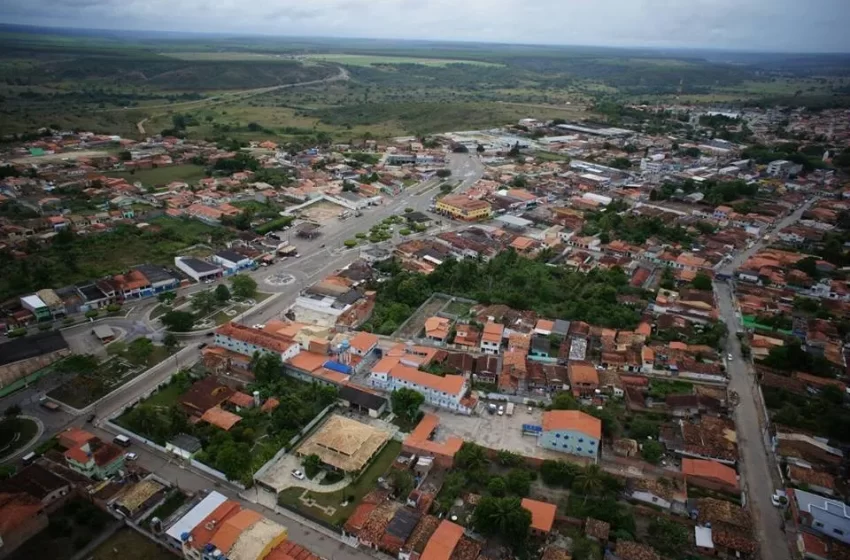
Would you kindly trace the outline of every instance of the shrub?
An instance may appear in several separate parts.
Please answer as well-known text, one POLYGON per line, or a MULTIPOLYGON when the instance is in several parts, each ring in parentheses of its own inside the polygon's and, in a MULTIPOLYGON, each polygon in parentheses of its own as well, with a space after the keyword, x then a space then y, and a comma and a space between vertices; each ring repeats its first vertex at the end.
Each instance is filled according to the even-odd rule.
POLYGON ((106 308, 108 312, 112 313, 117 312, 121 310, 121 305, 116 303, 112 303, 114 304, 109 304, 106 308))
POLYGON ((28 332, 26 328, 18 328, 7 332, 7 337, 9 338, 13 338, 25 336, 28 332))
POLYGON ((45 331, 52 330, 53 328, 53 324, 51 323, 42 323, 38 325, 38 329, 41 331, 45 331))
POLYGON ((358 232, 360 233, 355 234, 355 238, 358 239, 365 239, 367 236, 367 234, 363 232, 358 232))
POLYGON ((349 239, 345 241, 344 242, 344 246, 348 248, 350 248, 355 247, 358 243, 359 242, 355 239, 349 239))
POLYGON ((98 310, 93 309, 86 312, 85 315, 86 318, 92 318, 97 317, 99 313, 98 310))
POLYGON ((407 228, 404 228, 400 230, 399 233, 404 236, 409 235, 411 234, 411 230, 407 228))

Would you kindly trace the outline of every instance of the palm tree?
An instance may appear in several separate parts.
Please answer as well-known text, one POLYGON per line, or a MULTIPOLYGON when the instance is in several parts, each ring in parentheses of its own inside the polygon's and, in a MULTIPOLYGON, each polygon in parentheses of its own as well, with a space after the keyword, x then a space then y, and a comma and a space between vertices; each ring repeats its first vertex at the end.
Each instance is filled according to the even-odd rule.
POLYGON ((584 504, 589 495, 595 495, 600 493, 604 487, 604 472, 598 464, 591 464, 584 468, 582 472, 578 474, 575 480, 575 485, 581 490, 584 495, 584 504))

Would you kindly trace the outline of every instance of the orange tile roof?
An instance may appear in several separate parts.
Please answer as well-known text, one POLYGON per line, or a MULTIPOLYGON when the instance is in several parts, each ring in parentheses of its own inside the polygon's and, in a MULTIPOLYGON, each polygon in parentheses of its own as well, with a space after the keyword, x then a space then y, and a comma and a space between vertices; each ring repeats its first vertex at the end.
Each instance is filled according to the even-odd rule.
POLYGON ((237 415, 224 410, 217 406, 209 409, 201 416, 201 420, 227 431, 228 431, 237 423, 241 421, 241 417, 237 415))
POLYGON ((277 398, 273 397, 269 397, 266 401, 261 407, 262 412, 267 412, 272 411, 277 408, 280 404, 280 402, 277 398))
POLYGON ((243 325, 231 322, 221 326, 216 330, 216 334, 229 337, 240 341, 259 346, 265 349, 283 353, 297 343, 290 338, 276 333, 271 333, 243 325))
POLYGON ((653 349, 648 346, 643 346, 641 353, 642 359, 646 362, 655 362, 655 353, 653 349))
POLYGON ((531 528, 539 531, 550 532, 552 528, 556 514, 557 506, 547 502, 543 502, 526 498, 523 498, 521 504, 523 508, 531 512, 532 516, 531 524, 531 528))
POLYGON ((244 531, 262 519, 264 517, 254 510, 246 509, 242 509, 238 512, 224 521, 209 542, 226 555, 230 550, 244 531))
POLYGON ((24 492, 18 493, 14 493, 0 492, 0 535, 7 536, 36 515, 43 507, 42 503, 36 498, 24 492))
POLYGON ((595 367, 589 363, 585 362, 581 362, 571 361, 568 366, 568 374, 571 384, 580 384, 599 385, 599 376, 595 367))
POLYGON ((511 242, 510 246, 518 250, 525 250, 532 246, 535 242, 533 239, 521 236, 519 236, 511 242))
POLYGON ((645 336, 649 336, 651 333, 651 326, 647 321, 642 321, 635 330, 637 334, 645 336))
POLYGON ((350 347, 357 350, 362 353, 367 351, 374 347, 378 343, 379 339, 376 335, 366 332, 358 332, 354 337, 349 340, 350 347))
POLYGON ((439 417, 430 413, 425 413, 422 419, 413 431, 404 441, 404 445, 416 448, 432 454, 453 457, 460 449, 463 443, 461 438, 454 436, 448 437, 445 442, 436 442, 430 439, 434 431, 439 425, 439 417))
POLYGON ((463 527, 447 520, 442 520, 436 531, 433 533, 421 555, 419 560, 449 560, 454 550, 464 533, 463 527))
POLYGON ((738 482, 736 472, 733 468, 714 461, 686 458, 682 458, 682 471, 683 475, 716 480, 734 487, 738 487, 738 482))
POLYGON ((398 357, 385 357, 378 361, 372 368, 372 372, 381 373, 389 373, 400 361, 398 357))
POLYGON ((425 331, 427 336, 433 338, 437 338, 444 341, 448 336, 449 332, 450 322, 449 318, 437 317, 427 318, 424 324, 425 331))
POLYGON ((497 323, 488 322, 484 326, 482 340, 491 343, 501 343, 504 330, 504 326, 497 323))
POLYGON ((543 319, 538 319, 537 323, 535 328, 538 330, 551 332, 554 327, 554 321, 543 319))
POLYGON ((320 369, 328 359, 328 357, 312 352, 305 352, 303 351, 287 361, 288 364, 296 368, 312 373, 320 369))
POLYGON ((228 398, 228 402, 229 402, 239 407, 246 408, 252 407, 254 405, 254 401, 253 397, 244 393, 237 391, 228 398))
POLYGON ((84 430, 75 427, 71 427, 59 434, 60 443, 66 446, 70 448, 79 446, 91 440, 96 436, 84 430))
POLYGON ((223 522, 230 517, 238 513, 242 508, 237 502, 230 500, 226 500, 217 507, 189 532, 196 547, 204 547, 213 537, 223 522))
POLYGON ((291 541, 287 540, 275 546, 263 560, 320 560, 320 557, 314 554, 307 549, 291 541))
POLYGON ((574 410, 555 410, 544 412, 542 426, 544 431, 561 430, 572 430, 580 432, 597 439, 601 439, 601 421, 598 419, 583 412, 574 410))
POLYGON ((450 375, 440 376, 424 372, 414 368, 399 364, 392 368, 390 375, 395 378, 402 379, 412 383, 446 393, 449 395, 458 395, 462 390, 464 386, 464 378, 460 375, 450 375))

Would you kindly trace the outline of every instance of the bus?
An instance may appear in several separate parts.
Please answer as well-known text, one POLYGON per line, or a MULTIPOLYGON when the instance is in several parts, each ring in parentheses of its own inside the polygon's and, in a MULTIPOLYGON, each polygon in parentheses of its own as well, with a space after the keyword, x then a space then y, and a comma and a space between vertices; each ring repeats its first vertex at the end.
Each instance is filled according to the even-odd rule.
POLYGON ((22 463, 25 465, 29 465, 33 463, 37 457, 37 454, 34 452, 30 452, 22 457, 22 463))

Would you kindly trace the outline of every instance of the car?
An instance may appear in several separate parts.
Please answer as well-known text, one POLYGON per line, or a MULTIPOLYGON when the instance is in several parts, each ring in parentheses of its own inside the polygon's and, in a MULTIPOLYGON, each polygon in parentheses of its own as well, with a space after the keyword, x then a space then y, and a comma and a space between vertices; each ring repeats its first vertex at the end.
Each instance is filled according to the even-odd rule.
POLYGON ((96 414, 93 414, 89 415, 86 421, 86 423, 92 423, 97 417, 97 415, 96 414))
POLYGON ((205 334, 205 336, 210 337, 216 336, 214 332, 209 332, 205 334))
POLYGON ((786 495, 784 490, 776 490, 771 496, 771 500, 772 504, 776 507, 784 507, 788 502, 786 495))
POLYGON ((252 326, 254 329, 261 330, 266 326, 263 324, 255 324, 252 326))
POLYGON ((322 244, 321 243, 320 248, 325 248, 326 246, 326 244, 322 244))
POLYGON ((532 413, 533 412, 533 408, 532 406, 528 406, 528 413, 532 413))
POLYGON ((125 455, 125 460, 128 461, 135 461, 138 459, 138 455, 134 452, 130 452, 126 454, 125 455))
POLYGON ((733 354, 729 353, 727 355, 727 359, 728 361, 732 361, 734 358, 733 359, 733 354))
POLYGON ((501 416, 504 415, 504 406, 499 404, 497 413, 501 416))
POLYGON ((299 480, 303 480, 306 478, 303 472, 299 470, 296 469, 291 472, 291 475, 295 478, 299 480))
POLYGON ((203 349, 207 347, 209 345, 206 343, 200 343, 198 347, 199 349, 203 349))

